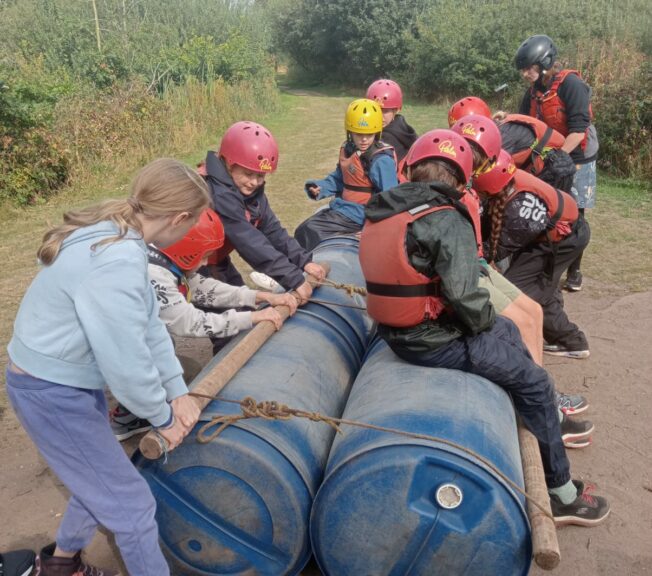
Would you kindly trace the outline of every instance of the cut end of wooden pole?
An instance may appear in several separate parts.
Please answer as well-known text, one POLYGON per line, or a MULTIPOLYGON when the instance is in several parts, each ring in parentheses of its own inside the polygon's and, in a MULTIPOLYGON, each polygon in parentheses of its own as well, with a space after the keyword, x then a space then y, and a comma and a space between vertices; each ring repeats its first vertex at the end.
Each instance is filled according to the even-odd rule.
POLYGON ((165 453, 164 446, 160 443, 164 441, 159 435, 149 431, 140 441, 139 448, 144 457, 149 460, 156 460, 162 457, 165 453))

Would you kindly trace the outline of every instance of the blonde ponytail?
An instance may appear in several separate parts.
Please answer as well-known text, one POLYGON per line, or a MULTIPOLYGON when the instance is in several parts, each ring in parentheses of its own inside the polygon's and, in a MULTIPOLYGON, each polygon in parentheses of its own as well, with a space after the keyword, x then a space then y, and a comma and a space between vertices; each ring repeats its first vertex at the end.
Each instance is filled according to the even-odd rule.
POLYGON ((104 221, 112 221, 118 229, 118 235, 99 241, 94 247, 123 239, 130 228, 142 234, 141 223, 137 215, 141 215, 148 218, 161 218, 184 212, 197 216, 211 204, 208 186, 199 174, 181 162, 167 157, 153 161, 140 170, 131 184, 131 194, 127 199, 117 200, 110 200, 78 210, 66 212, 63 217, 64 223, 47 232, 37 253, 39 260, 45 265, 51 265, 59 254, 62 244, 67 237, 78 229, 104 221))

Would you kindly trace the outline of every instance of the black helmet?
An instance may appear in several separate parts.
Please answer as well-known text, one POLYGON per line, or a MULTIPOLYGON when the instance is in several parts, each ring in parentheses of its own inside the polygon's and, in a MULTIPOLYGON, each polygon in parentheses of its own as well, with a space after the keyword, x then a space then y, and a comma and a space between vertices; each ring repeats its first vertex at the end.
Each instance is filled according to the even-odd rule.
POLYGON ((557 57, 557 50, 551 39, 545 35, 534 35, 523 42, 516 52, 515 61, 516 69, 521 70, 528 68, 534 64, 539 64, 544 71, 550 69, 554 63, 557 57))

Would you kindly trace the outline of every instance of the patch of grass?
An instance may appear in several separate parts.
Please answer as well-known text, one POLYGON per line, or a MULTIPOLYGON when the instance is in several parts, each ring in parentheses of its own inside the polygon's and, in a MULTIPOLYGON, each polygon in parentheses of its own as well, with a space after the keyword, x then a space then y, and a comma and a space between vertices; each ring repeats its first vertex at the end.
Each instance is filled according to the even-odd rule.
POLYGON ((652 260, 649 256, 652 251, 652 191, 648 183, 619 180, 599 174, 597 186, 597 195, 596 208, 586 212, 591 227, 592 237, 583 259, 582 270, 586 276, 597 279, 620 290, 631 291, 642 291, 649 290, 652 283, 652 260))
MULTIPOLYGON (((267 191, 273 210, 290 232, 322 204, 309 199, 303 191, 304 182, 309 179, 322 178, 335 168, 340 145, 345 140, 344 115, 349 102, 360 95, 353 93, 335 96, 307 95, 286 92, 281 94, 276 112, 254 118, 267 126, 275 136, 280 146, 279 170, 268 178, 267 191)), ((599 174, 597 208, 587 212, 593 235, 583 266, 584 275, 624 291, 648 290, 652 281, 652 193, 647 186, 608 178, 599 174)), ((6 345, 11 335, 13 322, 21 297, 37 270, 35 253, 43 233, 51 226, 60 222, 63 211, 109 197, 126 196, 129 181, 136 169, 128 164, 118 164, 111 167, 101 167, 87 174, 85 179, 47 203, 25 209, 5 206, 0 213, 0 257, 7 271, 0 280, 0 361, 6 361, 6 345)), ((447 107, 415 103, 407 103, 403 111, 407 120, 420 133, 436 127, 446 127, 447 107)), ((215 149, 220 135, 207 131, 206 136, 195 141, 193 150, 179 151, 178 156, 192 165, 204 157, 206 149, 215 149)), ((247 266, 237 261, 243 272, 248 272, 247 266)), ((4 401, 0 391, 0 408, 4 401)))

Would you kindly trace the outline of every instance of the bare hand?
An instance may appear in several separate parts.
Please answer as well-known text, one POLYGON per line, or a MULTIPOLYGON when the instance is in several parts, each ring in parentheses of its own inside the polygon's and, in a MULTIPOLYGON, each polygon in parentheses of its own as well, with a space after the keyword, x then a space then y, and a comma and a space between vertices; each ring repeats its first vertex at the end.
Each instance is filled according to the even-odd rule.
POLYGON ((297 299, 293 295, 289 293, 276 294, 272 293, 259 293, 259 298, 263 301, 267 302, 273 306, 287 306, 290 310, 290 317, 296 312, 298 305, 297 299))
POLYGON ((321 187, 315 184, 313 184, 306 187, 309 193, 313 198, 317 198, 321 191, 321 187))
POLYGON ((310 284, 306 281, 297 288, 295 292, 299 299, 299 305, 302 305, 306 303, 312 295, 312 288, 310 284))
POLYGON ((321 282, 326 276, 326 271, 318 263, 310 262, 305 265, 304 270, 307 273, 313 276, 317 280, 321 282))
POLYGON ((158 433, 163 437, 166 442, 168 451, 174 450, 182 441, 188 433, 189 431, 179 420, 175 419, 173 426, 167 429, 157 429, 158 433))
POLYGON ((187 394, 185 394, 172 400, 171 404, 176 421, 180 422, 189 432, 198 420, 201 411, 195 400, 187 394))
MULTIPOLYGON (((260 310, 252 312, 252 324, 256 324, 263 321, 271 321, 274 325, 277 331, 279 330, 283 323, 283 320, 279 312, 273 308, 270 307, 260 310)), ((296 299, 295 301, 295 309, 296 307, 296 299)))

